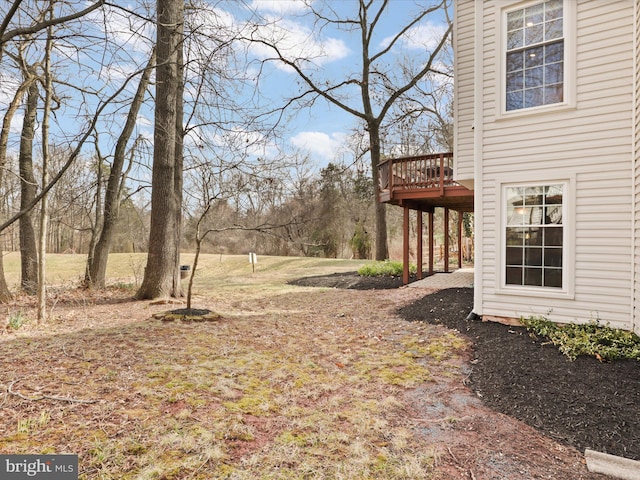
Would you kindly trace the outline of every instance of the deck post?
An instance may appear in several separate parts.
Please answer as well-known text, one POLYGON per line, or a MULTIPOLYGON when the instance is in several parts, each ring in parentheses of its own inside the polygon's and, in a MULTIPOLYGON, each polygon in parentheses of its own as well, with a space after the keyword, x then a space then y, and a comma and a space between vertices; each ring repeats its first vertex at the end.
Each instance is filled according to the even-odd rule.
POLYGON ((444 269, 445 273, 449 273, 449 208, 445 206, 444 213, 444 269))
POLYGON ((429 275, 433 275, 434 271, 434 209, 428 213, 428 219, 429 225, 428 223, 429 249, 429 275))
POLYGON ((422 267, 423 259, 423 213, 421 210, 417 210, 417 247, 416 251, 417 255, 417 279, 420 280, 423 278, 423 271, 422 267))
POLYGON ((404 209, 403 222, 403 284, 406 285, 409 283, 409 211, 410 213, 409 207, 405 205, 403 208, 404 209))
POLYGON ((439 159, 439 176, 440 196, 444 198, 444 191, 445 193, 444 184, 444 154, 440 154, 439 159))
POLYGON ((460 211, 458 211, 458 220, 457 224, 458 232, 457 242, 458 250, 458 268, 461 269, 462 267, 462 239, 463 213, 460 211))

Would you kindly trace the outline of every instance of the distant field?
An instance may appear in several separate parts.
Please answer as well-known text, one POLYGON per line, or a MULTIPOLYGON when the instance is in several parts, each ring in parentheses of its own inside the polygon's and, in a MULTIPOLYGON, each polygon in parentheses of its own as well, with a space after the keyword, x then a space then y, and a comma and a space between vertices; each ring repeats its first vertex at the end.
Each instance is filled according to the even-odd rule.
MULTIPOLYGON (((362 260, 352 260, 294 257, 259 256, 254 272, 247 255, 202 254, 200 258, 195 281, 196 288, 226 285, 266 285, 304 276, 319 275, 336 272, 354 271, 367 262, 362 260)), ((79 284, 85 273, 86 255, 70 254, 48 254, 47 259, 47 283, 53 285, 69 284, 70 286, 79 284)), ((146 262, 146 254, 115 253, 110 255, 107 272, 107 284, 125 283, 136 285, 141 282, 146 262)), ((20 281, 20 256, 18 252, 4 253, 4 267, 6 279, 11 289, 20 281)), ((182 254, 182 264, 191 265, 193 260, 193 254, 182 254)))

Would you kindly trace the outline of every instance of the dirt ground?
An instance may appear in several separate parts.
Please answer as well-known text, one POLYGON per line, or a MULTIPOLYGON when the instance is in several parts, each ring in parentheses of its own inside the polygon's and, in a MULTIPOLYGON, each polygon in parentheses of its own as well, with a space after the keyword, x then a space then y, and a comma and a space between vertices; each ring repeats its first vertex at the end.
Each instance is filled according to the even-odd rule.
MULTIPOLYGON (((573 362, 554 347, 530 336, 525 328, 465 319, 473 306, 473 290, 469 288, 453 288, 432 293, 398 310, 399 315, 406 320, 440 324, 460 332, 473 343, 473 351, 469 366, 468 384, 483 403, 496 411, 520 420, 562 444, 583 451, 587 448, 640 461, 640 361, 618 361, 605 364, 592 357, 580 357, 573 362)), ((338 274, 329 276, 301 279, 302 283, 336 287, 394 289, 402 283, 400 278, 384 277, 364 278, 354 274, 338 274)))
POLYGON ((629 370, 613 373, 618 364, 572 363, 512 328, 463 321, 470 309, 471 292, 467 288, 440 292, 400 287, 397 279, 365 284, 350 274, 302 279, 291 283, 335 288, 294 288, 276 295, 257 295, 248 290, 214 292, 196 297, 196 304, 220 312, 224 317, 212 322, 164 322, 151 317, 170 306, 132 301, 125 292, 115 291, 91 295, 76 291, 56 299, 55 319, 44 327, 26 326, 17 332, 4 329, 0 338, 0 453, 68 452, 80 455, 81 479, 187 478, 198 479, 420 479, 521 480, 539 479, 592 480, 607 478, 587 471, 583 455, 584 446, 637 458, 638 446, 638 365, 625 365, 629 370), (622 382, 612 388, 599 377, 600 368, 608 368, 606 376, 630 378, 628 394, 622 382), (540 387, 546 375, 555 379, 555 390, 540 387), (544 375, 536 374, 535 361, 544 363, 544 375), (610 410, 620 414, 601 421, 610 410))

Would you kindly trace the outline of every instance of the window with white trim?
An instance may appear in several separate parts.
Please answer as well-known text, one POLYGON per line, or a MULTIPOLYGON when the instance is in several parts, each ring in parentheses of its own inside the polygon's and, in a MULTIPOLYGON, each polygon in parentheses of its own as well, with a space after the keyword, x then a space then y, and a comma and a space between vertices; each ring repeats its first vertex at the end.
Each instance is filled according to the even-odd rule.
POLYGON ((511 111, 564 102, 564 73, 565 53, 563 0, 547 0, 542 2, 534 3, 522 8, 506 12, 506 44, 505 111, 511 111))
POLYGON ((566 183, 526 186, 505 186, 506 215, 505 230, 505 248, 504 277, 506 286, 529 286, 563 289, 564 241, 564 228, 563 221, 565 206, 565 197, 566 183))

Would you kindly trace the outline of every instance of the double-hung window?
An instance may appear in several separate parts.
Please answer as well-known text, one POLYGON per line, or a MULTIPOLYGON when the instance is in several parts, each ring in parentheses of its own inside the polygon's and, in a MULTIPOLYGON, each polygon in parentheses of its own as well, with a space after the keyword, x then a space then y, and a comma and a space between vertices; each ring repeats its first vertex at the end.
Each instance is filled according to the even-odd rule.
POLYGON ((506 51, 505 108, 506 112, 561 103, 565 101, 564 83, 565 43, 563 0, 548 0, 529 4, 523 8, 506 11, 506 51))
POLYGON ((566 183, 505 187, 506 213, 505 234, 506 246, 504 270, 505 286, 517 286, 544 287, 554 289, 563 289, 563 266, 565 262, 564 234, 565 228, 563 221, 565 206, 565 197, 566 183))

